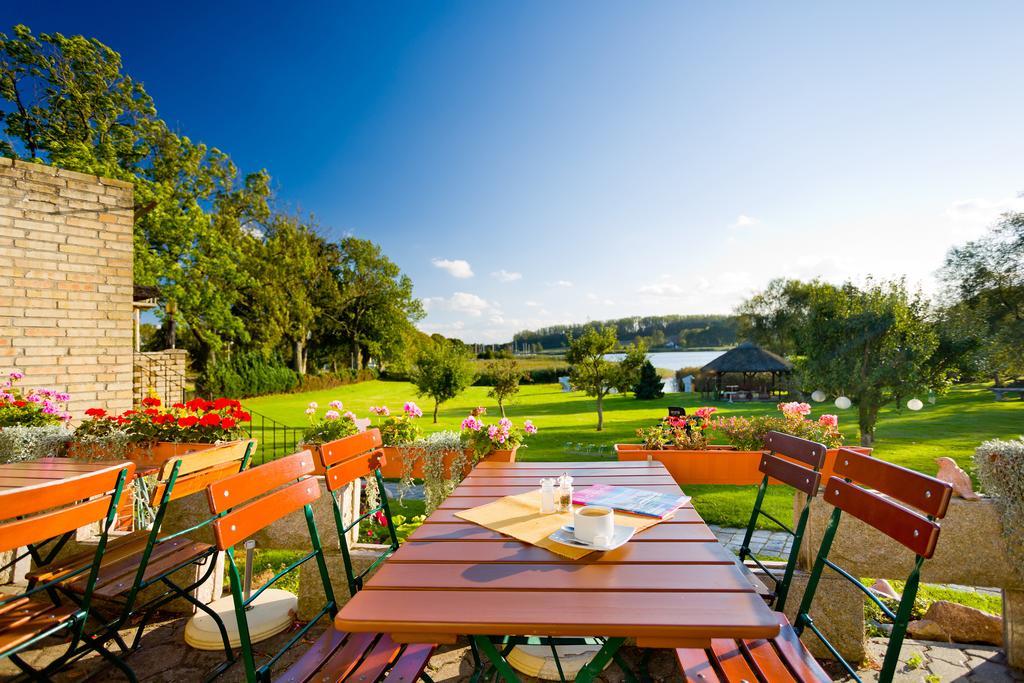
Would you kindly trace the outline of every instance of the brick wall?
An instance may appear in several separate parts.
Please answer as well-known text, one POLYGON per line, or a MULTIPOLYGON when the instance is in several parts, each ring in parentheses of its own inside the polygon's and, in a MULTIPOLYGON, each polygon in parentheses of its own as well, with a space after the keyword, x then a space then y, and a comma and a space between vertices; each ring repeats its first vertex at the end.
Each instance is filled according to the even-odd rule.
POLYGON ((188 352, 183 349, 169 349, 161 351, 136 353, 134 359, 134 401, 138 403, 153 392, 167 404, 187 400, 189 391, 189 386, 186 379, 188 360, 188 352))
POLYGON ((132 371, 133 193, 132 184, 0 157, 0 371, 18 370, 26 374, 23 385, 52 387, 72 394, 71 413, 79 420, 87 407, 98 406, 114 411, 129 409, 132 403, 132 371))

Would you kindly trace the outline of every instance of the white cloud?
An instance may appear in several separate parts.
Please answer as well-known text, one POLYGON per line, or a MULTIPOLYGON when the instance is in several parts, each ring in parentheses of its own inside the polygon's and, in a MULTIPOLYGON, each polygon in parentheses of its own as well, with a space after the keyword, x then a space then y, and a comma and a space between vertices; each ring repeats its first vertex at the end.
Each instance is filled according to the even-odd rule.
POLYGON ((423 300, 424 307, 428 312, 435 311, 447 311, 466 314, 474 317, 478 317, 489 311, 495 310, 496 307, 478 295, 464 292, 454 292, 450 298, 438 297, 428 297, 423 300))
POLYGON ((566 280, 558 280, 547 284, 556 287, 569 288, 574 287, 573 282, 566 280))
POLYGON ((501 282, 513 282, 522 279, 522 274, 518 272, 513 272, 502 269, 491 273, 492 276, 501 282))
POLYGON ((536 301, 530 300, 528 300, 524 302, 524 306, 536 308, 542 306, 542 304, 536 301))
POLYGON ((954 201, 948 208, 946 212, 951 219, 958 221, 978 222, 987 224, 993 222, 1003 213, 1010 211, 1017 211, 1024 210, 1024 198, 1019 197, 1008 197, 996 200, 988 200, 981 198, 954 201))
POLYGON ((735 229, 750 227, 759 224, 759 220, 750 216, 741 213, 730 226, 730 228, 735 229))
POLYGON ((434 258, 431 262, 434 266, 447 272, 453 277, 461 279, 471 278, 474 274, 468 261, 460 259, 451 260, 447 259, 440 259, 434 258))

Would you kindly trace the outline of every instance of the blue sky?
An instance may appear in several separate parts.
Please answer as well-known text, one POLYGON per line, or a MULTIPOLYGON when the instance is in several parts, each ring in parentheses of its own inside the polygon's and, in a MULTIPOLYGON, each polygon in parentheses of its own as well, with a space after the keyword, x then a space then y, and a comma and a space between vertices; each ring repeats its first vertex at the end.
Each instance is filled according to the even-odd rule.
POLYGON ((1024 5, 1017 3, 821 3, 571 2, 275 3, 251 2, 104 3, 21 3, 0 9, 6 27, 21 21, 35 30, 93 35, 122 53, 127 71, 145 83, 163 117, 189 136, 226 150, 244 170, 269 169, 282 206, 315 213, 331 237, 349 233, 375 240, 412 278, 430 313, 421 327, 475 341, 503 341, 520 328, 637 314, 726 312, 774 276, 862 280, 866 275, 903 276, 931 291, 946 248, 982 233, 1002 211, 1021 207, 1023 143, 1020 34, 1024 5))

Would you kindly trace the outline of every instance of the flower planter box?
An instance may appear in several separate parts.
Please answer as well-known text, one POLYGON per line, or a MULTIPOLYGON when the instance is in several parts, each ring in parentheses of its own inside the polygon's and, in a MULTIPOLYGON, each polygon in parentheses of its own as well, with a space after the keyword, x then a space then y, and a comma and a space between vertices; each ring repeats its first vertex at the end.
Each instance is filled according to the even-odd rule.
MULTIPOLYGON (((403 474, 406 448, 388 446, 383 448, 385 455, 385 463, 381 468, 382 475, 386 478, 395 479, 400 479, 403 474)), ((517 449, 493 451, 481 460, 496 462, 515 462, 517 449)), ((445 471, 445 478, 452 478, 451 465, 459 454, 457 451, 446 452, 443 459, 445 471)), ((424 479, 423 464, 421 459, 417 459, 413 467, 413 478, 424 479)), ((472 455, 467 455, 467 464, 464 468, 460 478, 467 476, 472 471, 472 455)))
POLYGON ((155 442, 146 444, 132 444, 122 456, 106 454, 101 448, 84 446, 77 443, 70 444, 67 457, 74 458, 95 460, 110 459, 126 459, 131 461, 141 468, 158 468, 170 458, 186 454, 190 452, 206 450, 216 445, 212 443, 155 442))
MULTIPOLYGON (((663 464, 679 485, 723 484, 732 485, 755 485, 761 482, 763 475, 759 470, 761 451, 737 451, 728 446, 710 446, 708 450, 645 450, 641 444, 616 444, 615 448, 619 461, 638 461, 655 460, 663 464)), ((822 470, 822 480, 826 481, 831 474, 838 449, 829 449, 822 470)), ((872 453, 870 448, 854 447, 853 450, 867 454, 872 453)), ((771 479, 770 483, 778 483, 771 479)))

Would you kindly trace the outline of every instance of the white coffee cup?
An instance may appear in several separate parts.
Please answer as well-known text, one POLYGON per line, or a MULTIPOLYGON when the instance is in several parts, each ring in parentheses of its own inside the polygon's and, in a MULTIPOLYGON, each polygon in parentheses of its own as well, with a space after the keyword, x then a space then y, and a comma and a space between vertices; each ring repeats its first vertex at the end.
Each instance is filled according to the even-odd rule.
POLYGON ((599 544, 608 545, 614 534, 614 514, 610 508, 599 506, 584 506, 575 510, 574 517, 574 535, 577 540, 589 544, 599 544))

